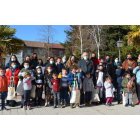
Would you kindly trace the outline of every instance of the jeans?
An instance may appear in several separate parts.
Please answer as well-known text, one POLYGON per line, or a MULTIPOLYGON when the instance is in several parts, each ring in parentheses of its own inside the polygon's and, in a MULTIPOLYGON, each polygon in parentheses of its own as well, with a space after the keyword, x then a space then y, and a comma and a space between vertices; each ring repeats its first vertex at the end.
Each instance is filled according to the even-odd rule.
POLYGON ((121 87, 117 87, 117 100, 118 102, 122 101, 122 98, 121 87))
POLYGON ((69 104, 70 100, 68 93, 68 88, 67 87, 65 88, 61 88, 61 90, 60 94, 61 100, 63 105, 69 104))
POLYGON ((123 105, 125 105, 130 104, 131 106, 132 102, 132 93, 130 92, 126 92, 124 93, 123 94, 123 105))
POLYGON ((24 94, 22 100, 23 106, 30 106, 30 98, 31 90, 24 90, 24 94))
POLYGON ((137 94, 139 102, 140 100, 140 84, 136 84, 137 90, 137 94))
POLYGON ((0 94, 1 104, 2 110, 5 106, 5 101, 7 96, 7 92, 2 92, 0 94))
POLYGON ((54 106, 60 105, 60 92, 54 92, 53 90, 54 102, 54 106))

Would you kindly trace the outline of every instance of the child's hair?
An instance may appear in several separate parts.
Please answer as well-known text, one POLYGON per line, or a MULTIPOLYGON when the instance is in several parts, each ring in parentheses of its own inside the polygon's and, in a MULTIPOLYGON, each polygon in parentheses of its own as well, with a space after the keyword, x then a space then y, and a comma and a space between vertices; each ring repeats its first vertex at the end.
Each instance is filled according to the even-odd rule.
POLYGON ((90 72, 86 72, 86 75, 90 75, 90 72))
POLYGON ((6 70, 2 67, 0 67, 0 70, 6 70))
POLYGON ((123 76, 126 77, 128 75, 132 76, 131 75, 130 72, 126 71, 123 76))
POLYGON ((70 67, 71 70, 76 69, 77 71, 78 67, 77 65, 74 65, 70 67))
POLYGON ((25 64, 31 64, 27 61, 24 61, 23 64, 27 63, 25 64))
POLYGON ((106 76, 105 81, 109 80, 113 80, 112 79, 110 76, 106 76))
POLYGON ((52 76, 58 76, 58 74, 57 73, 53 73, 52 76))

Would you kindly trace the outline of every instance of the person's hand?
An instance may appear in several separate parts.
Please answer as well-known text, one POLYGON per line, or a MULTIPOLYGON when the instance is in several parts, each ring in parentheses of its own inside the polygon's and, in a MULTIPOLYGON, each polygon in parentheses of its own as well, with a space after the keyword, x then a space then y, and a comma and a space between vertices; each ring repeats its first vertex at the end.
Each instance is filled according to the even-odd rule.
POLYGON ((77 80, 77 78, 74 78, 74 80, 77 80))

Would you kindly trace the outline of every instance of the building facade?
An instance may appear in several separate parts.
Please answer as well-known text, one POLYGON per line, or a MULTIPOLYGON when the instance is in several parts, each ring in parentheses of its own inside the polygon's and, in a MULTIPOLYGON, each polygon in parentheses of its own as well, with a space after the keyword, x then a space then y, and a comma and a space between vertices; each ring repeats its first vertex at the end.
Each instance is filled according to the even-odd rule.
MULTIPOLYGON (((23 41, 25 42, 24 49, 14 55, 18 56, 17 57, 20 63, 22 63, 25 57, 28 55, 32 56, 32 53, 37 53, 38 57, 39 58, 43 60, 44 62, 46 61, 48 56, 59 57, 65 56, 64 55, 65 51, 64 47, 60 44, 48 44, 43 42, 29 41, 23 41)), ((8 56, 5 56, 5 64, 9 61, 10 57, 10 55, 6 55, 8 56)))

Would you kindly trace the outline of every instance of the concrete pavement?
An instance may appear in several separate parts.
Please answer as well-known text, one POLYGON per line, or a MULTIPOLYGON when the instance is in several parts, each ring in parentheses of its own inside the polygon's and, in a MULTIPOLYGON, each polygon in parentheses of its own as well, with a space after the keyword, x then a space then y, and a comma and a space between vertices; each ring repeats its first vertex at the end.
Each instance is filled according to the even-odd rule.
POLYGON ((114 103, 113 102, 114 106, 108 107, 104 105, 101 105, 89 107, 84 107, 71 109, 70 107, 62 108, 58 108, 54 109, 53 107, 44 107, 44 106, 32 108, 32 110, 29 110, 25 111, 19 107, 13 107, 15 108, 10 107, 6 107, 11 109, 7 111, 6 110, 2 111, 0 111, 0 115, 140 115, 140 105, 136 105, 135 107, 124 107, 121 103, 121 105, 116 104, 118 103, 114 103))

